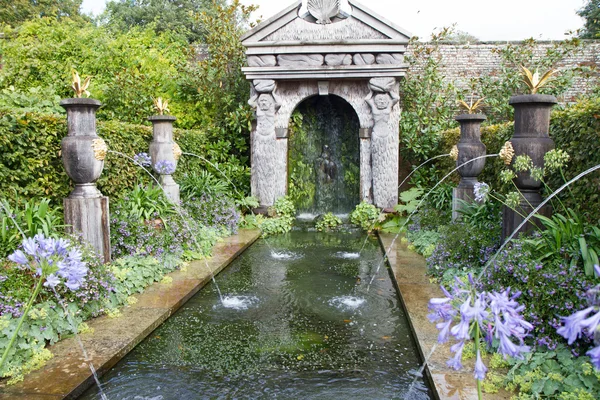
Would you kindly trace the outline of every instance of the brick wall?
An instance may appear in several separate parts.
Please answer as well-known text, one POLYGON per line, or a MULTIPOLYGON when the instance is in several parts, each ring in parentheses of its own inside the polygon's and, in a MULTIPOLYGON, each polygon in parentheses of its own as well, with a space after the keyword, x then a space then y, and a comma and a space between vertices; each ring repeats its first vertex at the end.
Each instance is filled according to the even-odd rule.
MULTIPOLYGON (((488 75, 497 75, 501 64, 500 56, 491 50, 504 47, 510 44, 516 45, 520 42, 483 42, 471 44, 461 44, 449 43, 440 45, 440 52, 442 56, 442 68, 441 73, 449 80, 453 80, 457 86, 462 88, 466 87, 470 78, 488 75)), ((579 95, 589 92, 593 83, 597 84, 600 73, 600 40, 584 40, 582 46, 572 55, 563 60, 557 67, 562 68, 566 67, 589 66, 596 68, 595 79, 576 78, 571 87, 559 101, 564 102, 571 102, 579 95)), ((552 42, 538 42, 535 49, 534 53, 541 56, 552 46, 552 42)), ((410 45, 406 53, 411 54, 410 45)))

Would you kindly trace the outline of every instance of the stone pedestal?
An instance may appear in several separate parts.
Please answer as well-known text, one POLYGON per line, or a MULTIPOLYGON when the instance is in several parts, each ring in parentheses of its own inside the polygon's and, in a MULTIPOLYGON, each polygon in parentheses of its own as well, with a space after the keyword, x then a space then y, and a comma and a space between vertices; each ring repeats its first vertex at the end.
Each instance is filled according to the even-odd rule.
POLYGON ((79 233, 84 240, 90 243, 103 258, 106 263, 110 261, 109 205, 108 198, 102 195, 95 183, 100 176, 102 171, 107 150, 106 143, 96 134, 96 121, 95 114, 101 103, 96 100, 84 98, 63 99, 59 104, 67 110, 68 135, 61 142, 63 164, 68 175, 74 183, 74 188, 68 198, 64 199, 64 219, 67 226, 67 231, 71 233, 79 233))
MULTIPOLYGON (((177 118, 167 115, 157 115, 147 118, 153 125, 153 139, 149 147, 149 152, 152 160, 152 164, 154 168, 159 161, 170 161, 176 166, 181 153, 179 146, 173 141, 173 123, 177 118)), ((160 174, 159 181, 167 198, 174 203, 179 204, 180 200, 180 193, 179 186, 174 180, 170 174, 160 174)))
POLYGON ((459 210, 461 206, 460 200, 471 202, 475 200, 474 189, 475 184, 478 183, 477 177, 483 170, 485 166, 485 157, 469 163, 469 161, 486 155, 486 147, 481 141, 480 125, 487 118, 482 114, 461 114, 454 119, 460 123, 460 139, 457 145, 458 149, 458 158, 456 162, 457 168, 463 164, 468 163, 457 170, 461 178, 458 187, 453 189, 452 218, 456 219, 460 217, 459 210))
MULTIPOLYGON (((528 95, 513 96, 510 100, 510 104, 515 108, 514 121, 515 132, 510 141, 515 151, 515 158, 520 155, 528 155, 536 168, 544 168, 544 154, 554 148, 554 142, 549 136, 550 111, 557 102, 555 96, 534 94, 528 95)), ((505 206, 503 214, 503 229, 502 236, 503 240, 509 236, 532 210, 542 202, 541 192, 542 182, 532 178, 530 172, 518 172, 515 180, 515 184, 522 195, 519 207, 516 211, 505 206)), ((536 228, 532 219, 518 231, 528 232, 536 228)), ((548 216, 551 212, 549 205, 540 213, 548 216)))
POLYGON ((110 236, 109 213, 109 198, 105 196, 92 198, 67 198, 63 200, 64 212, 64 216, 67 233, 81 233, 84 239, 92 245, 104 258, 104 262, 111 262, 110 236))

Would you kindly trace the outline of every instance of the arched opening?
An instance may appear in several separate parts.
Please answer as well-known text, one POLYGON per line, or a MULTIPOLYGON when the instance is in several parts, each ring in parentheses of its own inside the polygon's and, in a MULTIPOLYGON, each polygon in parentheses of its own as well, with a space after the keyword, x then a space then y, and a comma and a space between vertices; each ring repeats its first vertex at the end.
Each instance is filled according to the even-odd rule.
POLYGON ((350 212, 359 202, 360 178, 360 166, 359 119, 352 106, 340 97, 332 95, 326 96, 313 96, 300 103, 292 115, 289 127, 288 168, 288 194, 294 203, 299 213, 321 214, 327 212, 341 214, 350 212))

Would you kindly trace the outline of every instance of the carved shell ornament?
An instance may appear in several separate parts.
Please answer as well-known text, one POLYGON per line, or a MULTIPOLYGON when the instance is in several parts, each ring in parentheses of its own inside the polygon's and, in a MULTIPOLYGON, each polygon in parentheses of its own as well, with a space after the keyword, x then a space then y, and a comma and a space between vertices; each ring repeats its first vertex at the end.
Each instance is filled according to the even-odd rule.
POLYGON ((310 15, 316 19, 316 23, 324 25, 327 24, 331 24, 334 17, 346 18, 351 15, 351 8, 347 0, 303 0, 302 5, 299 11, 300 18, 305 18, 310 15))
POLYGON ((174 143, 172 147, 173 155, 175 160, 179 160, 182 154, 182 151, 180 147, 177 143, 174 143))

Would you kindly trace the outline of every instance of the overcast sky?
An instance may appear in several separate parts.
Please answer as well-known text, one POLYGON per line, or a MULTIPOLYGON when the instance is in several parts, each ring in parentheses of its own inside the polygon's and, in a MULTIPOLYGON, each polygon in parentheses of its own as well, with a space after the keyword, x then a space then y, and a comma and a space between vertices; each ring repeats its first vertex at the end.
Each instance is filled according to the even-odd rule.
MULTIPOLYGON (((575 13, 585 5, 586 0, 504 0, 500 1, 472 0, 415 0, 411 1, 397 0, 361 0, 360 2, 402 28, 426 41, 434 29, 456 24, 456 28, 469 33, 481 40, 520 40, 532 37, 536 39, 565 39, 565 32, 582 28, 583 20, 575 13)), ((260 7, 254 18, 267 19, 295 1, 291 0, 241 0, 245 4, 255 4, 260 7)), ((97 15, 104 9, 106 0, 83 0, 83 11, 97 15)))

